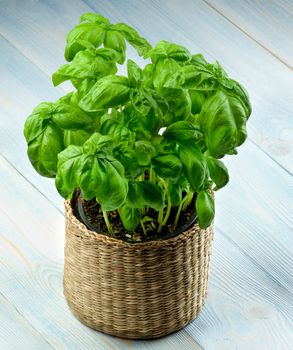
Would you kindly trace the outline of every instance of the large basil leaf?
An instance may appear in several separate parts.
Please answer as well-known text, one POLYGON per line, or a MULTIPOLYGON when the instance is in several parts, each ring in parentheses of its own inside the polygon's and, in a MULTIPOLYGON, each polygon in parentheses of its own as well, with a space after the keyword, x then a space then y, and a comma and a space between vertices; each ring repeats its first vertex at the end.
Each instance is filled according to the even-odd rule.
POLYGON ((73 80, 75 86, 79 87, 80 81, 86 79, 92 79, 94 82, 100 78, 107 75, 111 74, 115 74, 117 71, 116 62, 117 56, 117 52, 111 49, 103 48, 96 50, 86 50, 78 52, 70 64, 66 64, 62 66, 53 74, 52 79, 54 86, 56 86, 63 82, 67 80, 73 80))
POLYGON ((108 30, 105 35, 104 44, 105 47, 110 48, 118 52, 118 63, 123 64, 125 60, 125 55, 126 45, 125 41, 123 37, 119 32, 113 31, 108 30))
POLYGON ((161 177, 165 179, 175 180, 179 178, 181 176, 183 167, 181 161, 176 155, 172 154, 168 154, 166 155, 158 156, 153 159, 154 168, 156 173, 161 177))
POLYGON ((130 93, 131 89, 129 86, 129 80, 123 76, 118 76, 110 75, 100 79, 96 83, 87 94, 81 100, 79 104, 82 109, 86 111, 97 111, 105 109, 110 108, 123 104, 129 100, 130 93))
POLYGON ((135 230, 138 225, 139 225, 141 218, 141 213, 140 209, 136 208, 131 208, 126 205, 124 205, 119 211, 120 216, 123 226, 126 230, 131 231, 135 230))
POLYGON ((173 140, 180 144, 184 146, 188 146, 191 144, 189 143, 194 143, 198 141, 202 136, 202 134, 199 128, 190 122, 186 121, 177 121, 167 127, 163 134, 164 138, 165 138, 169 140, 173 140))
POLYGON ((61 195, 66 198, 70 198, 77 187, 81 189, 84 199, 91 199, 96 197, 103 210, 115 210, 121 207, 125 202, 128 191, 128 183, 124 175, 124 168, 119 161, 104 152, 106 144, 110 139, 100 134, 94 134, 85 144, 83 147, 75 146, 70 146, 58 155, 58 170, 56 180, 56 186, 61 195), (96 152, 93 152, 94 146, 96 147, 96 152))
POLYGON ((179 155, 180 159, 183 164, 184 173, 192 188, 196 192, 198 192, 203 184, 206 176, 206 163, 202 153, 198 148, 194 147, 190 148, 181 146, 179 148, 179 155))
POLYGON ((33 166, 40 175, 48 177, 53 177, 56 175, 57 165, 57 156, 59 152, 63 150, 64 146, 63 139, 63 133, 52 121, 52 115, 54 108, 54 103, 44 102, 36 107, 26 121, 24 127, 24 133, 28 147, 28 156, 33 166))
POLYGON ((105 29, 107 25, 108 20, 106 19, 103 20, 100 16, 100 20, 88 22, 84 22, 79 24, 75 27, 68 33, 66 41, 67 41, 65 52, 65 57, 67 61, 71 61, 74 57, 80 50, 84 50, 87 46, 88 42, 97 47, 103 43, 105 35, 105 29))
POLYGON ((52 107, 49 112, 52 118, 52 121, 59 127, 63 129, 72 130, 78 130, 83 129, 88 131, 93 129, 95 122, 95 120, 93 116, 87 113, 80 108, 74 98, 73 94, 70 93, 58 100, 52 107))
POLYGON ((216 188, 213 189, 215 190, 219 189, 223 187, 228 183, 229 179, 229 175, 228 170, 222 161, 215 159, 211 157, 206 158, 210 176, 213 181, 216 185, 216 188))
POLYGON ((196 211, 198 216, 199 224, 200 228, 206 228, 212 223, 215 213, 214 199, 212 195, 209 191, 205 190, 206 191, 200 191, 197 196, 196 201, 196 211))
POLYGON ((206 144, 208 148, 210 155, 216 158, 219 158, 232 151, 244 142, 247 136, 246 129, 246 112, 241 101, 236 97, 222 91, 218 91, 208 99, 207 99, 202 108, 199 118, 202 130, 203 130, 206 144))
POLYGON ((164 205, 164 199, 163 192, 162 188, 158 185, 149 181, 141 181, 139 182, 133 182, 129 183, 129 188, 126 203, 128 207, 135 208, 142 208, 148 206, 156 210, 162 209, 164 205))
POLYGON ((71 145, 58 154, 58 170, 55 182, 57 189, 61 196, 67 199, 71 198, 75 190, 79 185, 79 181, 82 171, 83 166, 87 159, 86 155, 84 155, 81 147, 71 145))
POLYGON ((101 178, 101 186, 98 188, 96 196, 98 201, 101 205, 102 209, 108 211, 115 210, 121 207, 124 203, 126 199, 128 191, 128 183, 124 175, 124 168, 119 161, 112 157, 108 157, 99 159, 100 167, 99 175, 101 178))

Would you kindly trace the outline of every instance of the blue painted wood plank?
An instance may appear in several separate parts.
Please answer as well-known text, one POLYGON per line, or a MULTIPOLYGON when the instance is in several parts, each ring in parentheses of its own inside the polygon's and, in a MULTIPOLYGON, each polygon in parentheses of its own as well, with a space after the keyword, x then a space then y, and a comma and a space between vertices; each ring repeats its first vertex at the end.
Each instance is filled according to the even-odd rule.
POLYGON ((293 5, 292 1, 272 0, 274 1, 232 0, 206 0, 204 1, 235 25, 278 59, 293 70, 293 58, 292 54, 293 50, 293 5))
POLYGON ((12 349, 15 350, 24 350, 22 349, 39 350, 41 349, 46 350, 52 350, 53 348, 29 323, 19 312, 13 305, 8 302, 6 298, 0 293, 0 329, 1 327, 0 336, 0 348, 6 350, 12 349))
POLYGON ((285 288, 243 251, 242 251, 217 230, 213 247, 212 265, 210 277, 209 293, 206 306, 199 318, 182 331, 169 337, 154 341, 129 341, 107 336, 84 327, 73 317, 67 308, 62 292, 62 258, 59 252, 63 242, 63 236, 60 227, 62 218, 58 211, 52 206, 4 160, 0 158, 1 171, 1 192, 3 201, 0 208, 1 231, 0 236, 0 264, 1 268, 0 281, 0 292, 30 323, 52 346, 58 349, 92 349, 139 349, 201 349, 227 348, 252 349, 262 347, 266 349, 285 349, 293 340, 289 321, 293 317, 292 293, 285 288))

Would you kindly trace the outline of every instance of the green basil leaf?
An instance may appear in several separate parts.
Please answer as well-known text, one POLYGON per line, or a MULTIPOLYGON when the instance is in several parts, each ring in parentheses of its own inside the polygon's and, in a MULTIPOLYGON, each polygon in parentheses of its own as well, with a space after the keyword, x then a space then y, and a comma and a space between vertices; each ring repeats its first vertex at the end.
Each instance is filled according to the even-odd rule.
POLYGON ((75 27, 68 33, 66 41, 67 41, 65 52, 65 59, 70 62, 78 52, 87 48, 86 42, 90 42, 93 46, 98 47, 103 43, 105 35, 105 30, 101 23, 95 22, 83 22, 75 27))
POLYGON ((109 20, 101 15, 97 13, 84 13, 80 18, 80 23, 86 21, 93 23, 105 24, 106 25, 110 24, 109 20))
POLYGON ((119 211, 120 216, 123 226, 126 230, 131 231, 135 230, 138 225, 139 225, 141 218, 141 213, 140 209, 135 208, 131 208, 126 205, 124 205, 119 211))
POLYGON ((28 156, 33 166, 40 175, 48 177, 55 177, 57 169, 57 156, 64 148, 63 137, 63 133, 52 121, 52 112, 54 109, 54 104, 45 102, 38 105, 27 119, 24 126, 24 133, 28 147, 28 156))
POLYGON ((190 148, 179 146, 179 155, 180 159, 183 164, 184 173, 192 188, 196 192, 198 192, 203 184, 206 176, 206 163, 203 155, 200 150, 195 147, 190 148))
POLYGON ((126 46, 125 41, 123 37, 120 33, 116 31, 108 30, 106 33, 104 41, 104 46, 108 48, 110 48, 114 50, 118 53, 119 57, 117 61, 118 63, 123 64, 125 60, 125 56, 126 46))
POLYGON ((127 69, 129 80, 131 84, 133 87, 137 87, 141 81, 143 77, 142 69, 133 61, 130 58, 127 62, 127 69))
POLYGON ((66 64, 62 66, 52 75, 52 79, 54 87, 67 80, 73 80, 74 84, 79 83, 80 80, 89 79, 96 81, 100 78, 107 75, 116 73, 117 69, 115 61, 117 59, 117 55, 116 51, 110 49, 102 48, 104 49, 92 50, 86 50, 78 52, 70 64, 66 64))
POLYGON ((117 31, 135 48, 140 56, 144 56, 145 57, 151 48, 151 46, 145 38, 141 37, 135 29, 123 23, 118 23, 112 26, 112 30, 116 30, 117 31))
POLYGON ((55 183, 57 189, 61 196, 67 199, 71 199, 75 190, 79 185, 79 180, 85 160, 85 157, 82 151, 81 147, 71 145, 58 154, 58 168, 55 183))
POLYGON ((189 51, 184 47, 167 41, 161 40, 149 53, 149 57, 151 57, 153 63, 154 63, 160 58, 170 58, 176 60, 174 61, 183 62, 187 62, 191 60, 191 55, 189 51))
POLYGON ((145 141, 142 140, 140 141, 135 142, 135 156, 137 163, 141 166, 146 166, 150 164, 151 162, 152 157, 155 155, 156 151, 155 149, 150 142, 145 140, 145 141))
POLYGON ((177 207, 179 206, 182 199, 182 191, 181 187, 177 184, 170 182, 168 184, 168 190, 171 201, 171 206, 173 207, 177 207))
POLYGON ((153 72, 153 83, 156 90, 164 95, 165 92, 166 96, 170 90, 164 90, 165 86, 165 84, 168 80, 172 76, 178 71, 179 67, 178 63, 173 59, 172 58, 168 58, 160 57, 162 58, 158 58, 155 64, 153 72))
POLYGON ((206 159, 210 175, 211 178, 216 185, 216 188, 213 189, 215 190, 219 189, 223 187, 228 183, 229 179, 229 175, 228 170, 222 161, 215 159, 211 157, 207 157, 206 159))
POLYGON ((65 96, 57 101, 52 107, 50 113, 52 117, 52 121, 59 127, 63 129, 67 129, 76 130, 82 129, 89 130, 93 128, 94 124, 94 120, 91 115, 88 114, 81 109, 73 98, 72 93, 70 93, 65 96))
POLYGON ((92 134, 84 130, 64 130, 64 135, 63 139, 64 145, 65 148, 71 145, 81 146, 91 135, 92 134))
POLYGON ((154 158, 153 161, 155 172, 161 177, 165 179, 175 180, 179 178, 181 176, 183 167, 181 161, 176 155, 172 154, 166 154, 168 155, 164 155, 154 158))
POLYGON ((105 154, 109 154, 113 149, 113 138, 110 136, 106 136, 97 132, 92 134, 90 138, 83 144, 83 149, 85 153, 89 154, 94 155, 99 152, 99 153, 103 152, 105 154))
POLYGON ((192 143, 196 142, 201 139, 202 135, 202 134, 199 128, 190 122, 186 121, 177 121, 167 127, 163 134, 164 138, 175 141, 179 144, 186 146, 190 145, 190 143, 192 143))
POLYGON ((110 75, 102 78, 96 82, 96 83, 87 94, 81 100, 79 104, 82 109, 86 111, 97 111, 118 106, 118 105, 123 104, 129 100, 130 92, 129 81, 126 77, 110 75))
POLYGON ((202 130, 203 130, 206 144, 210 155, 216 158, 219 158, 226 154, 244 142, 247 136, 246 129, 246 112, 240 100, 235 96, 225 93, 222 91, 218 91, 208 99, 207 99, 202 108, 199 118, 202 130))
POLYGON ((212 222, 215 214, 214 199, 212 195, 209 191, 202 191, 198 193, 196 200, 196 209, 198 217, 200 229, 201 228, 203 229, 208 227, 212 222))
POLYGON ((102 209, 106 211, 110 211, 115 210, 123 206, 125 202, 127 196, 128 190, 128 183, 125 177, 125 173, 123 165, 117 160, 112 157, 108 157, 103 159, 99 159, 100 165, 101 186, 98 188, 96 196, 98 201, 101 205, 102 209))
POLYGON ((158 185, 149 181, 141 181, 139 182, 135 182, 129 183, 129 188, 126 203, 128 207, 135 208, 142 208, 148 206, 156 210, 162 209, 164 205, 164 199, 163 192, 162 188, 158 185))

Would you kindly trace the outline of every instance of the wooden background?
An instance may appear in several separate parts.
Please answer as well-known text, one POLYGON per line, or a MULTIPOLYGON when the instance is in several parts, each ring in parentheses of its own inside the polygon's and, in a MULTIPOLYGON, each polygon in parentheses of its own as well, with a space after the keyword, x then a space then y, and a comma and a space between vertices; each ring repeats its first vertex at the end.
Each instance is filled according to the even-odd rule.
POLYGON ((63 0, 0 0, 0 219, 0 349, 43 350, 51 349, 114 350, 136 349, 143 350, 224 349, 263 350, 293 349, 293 271, 292 252, 293 248, 292 225, 292 173, 293 49, 293 2, 289 0, 199 0, 131 1, 63 0), (70 313, 62 295, 62 283, 64 228, 63 204, 54 187, 54 182, 40 177, 27 161, 25 140, 22 134, 24 120, 35 105, 42 101, 53 101, 70 89, 69 85, 53 88, 50 76, 64 61, 63 54, 66 34, 77 22, 81 14, 89 11, 97 11, 110 18, 113 22, 124 21, 135 27, 153 44, 163 38, 186 46, 194 53, 202 53, 211 61, 218 60, 232 77, 243 83, 250 93, 253 110, 248 126, 249 138, 237 156, 227 159, 231 180, 228 186, 216 194, 217 208, 216 223, 208 297, 205 309, 196 320, 182 331, 159 340, 149 341, 128 341, 100 334, 80 324, 70 313))

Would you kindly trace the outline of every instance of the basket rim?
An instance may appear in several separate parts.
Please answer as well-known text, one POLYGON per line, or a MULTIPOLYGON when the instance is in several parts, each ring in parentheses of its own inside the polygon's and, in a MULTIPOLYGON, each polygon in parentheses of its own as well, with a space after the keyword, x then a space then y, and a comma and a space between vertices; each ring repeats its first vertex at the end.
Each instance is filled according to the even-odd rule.
POLYGON ((197 222, 190 228, 174 237, 166 239, 161 239, 145 242, 130 243, 119 239, 114 238, 104 234, 95 232, 88 229, 82 222, 78 220, 73 211, 72 204, 70 200, 65 200, 64 202, 66 217, 67 220, 71 220, 74 225, 78 228, 81 234, 90 239, 96 242, 104 243, 110 245, 114 245, 120 247, 131 248, 135 250, 137 249, 166 247, 171 246, 175 246, 179 243, 193 236, 196 232, 199 234, 206 234, 206 231, 213 227, 213 222, 209 227, 205 229, 200 229, 197 222))

